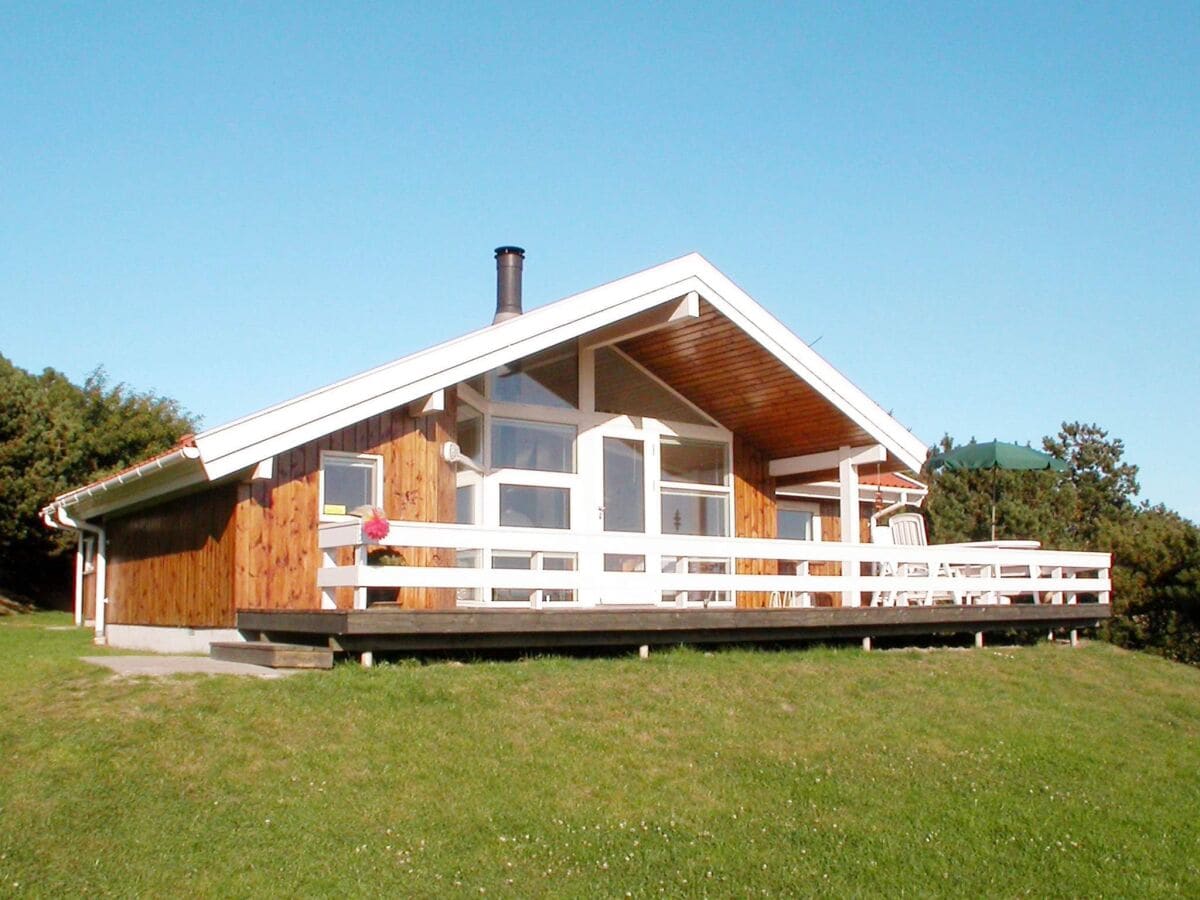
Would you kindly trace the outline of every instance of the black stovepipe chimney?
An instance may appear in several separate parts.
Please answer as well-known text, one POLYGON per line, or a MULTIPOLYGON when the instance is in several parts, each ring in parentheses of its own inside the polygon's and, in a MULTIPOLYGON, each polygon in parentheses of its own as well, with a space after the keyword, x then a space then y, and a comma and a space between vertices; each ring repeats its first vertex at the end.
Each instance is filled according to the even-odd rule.
POLYGON ((497 269, 497 288, 496 309, 493 325, 518 316, 522 314, 522 281, 523 263, 525 252, 523 248, 512 246, 503 246, 495 249, 497 269))

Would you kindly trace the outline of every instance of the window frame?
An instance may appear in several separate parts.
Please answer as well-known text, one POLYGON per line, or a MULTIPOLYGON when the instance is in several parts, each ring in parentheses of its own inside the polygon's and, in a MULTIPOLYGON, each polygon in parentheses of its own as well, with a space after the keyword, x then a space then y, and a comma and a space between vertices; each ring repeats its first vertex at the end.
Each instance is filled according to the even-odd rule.
POLYGON ((362 461, 366 460, 372 463, 374 474, 372 481, 373 496, 367 505, 383 509, 384 485, 384 459, 382 455, 344 451, 322 450, 319 455, 318 476, 318 522, 339 522, 354 521, 357 517, 350 514, 349 510, 343 514, 326 513, 325 490, 326 460, 336 459, 362 461))
POLYGON ((576 424, 568 422, 556 422, 517 418, 501 415, 491 415, 487 423, 488 433, 487 450, 485 457, 489 462, 488 473, 509 472, 527 472, 548 475, 577 475, 579 466, 579 454, 578 450, 579 428, 576 424), (545 432, 570 432, 570 468, 566 470, 530 468, 497 464, 495 460, 496 448, 496 429, 509 426, 528 427, 535 431, 539 429, 545 432))
MULTIPOLYGON (((725 499, 724 533, 713 537, 728 537, 734 535, 734 507, 732 441, 723 441, 706 438, 699 438, 677 433, 668 435, 660 434, 658 438, 657 480, 659 513, 661 518, 663 499, 666 495, 685 496, 720 497, 725 499), (663 476, 662 463, 662 447, 666 444, 680 444, 684 443, 703 444, 722 447, 724 455, 724 476, 721 484, 715 484, 666 480, 663 476)), ((667 535, 665 523, 659 522, 659 534, 667 535)))
POLYGON ((776 526, 778 535, 778 514, 783 511, 808 512, 812 518, 812 537, 807 539, 785 538, 779 538, 786 540, 805 540, 813 542, 818 542, 822 540, 821 533, 821 523, 820 504, 815 501, 787 498, 777 498, 776 526))

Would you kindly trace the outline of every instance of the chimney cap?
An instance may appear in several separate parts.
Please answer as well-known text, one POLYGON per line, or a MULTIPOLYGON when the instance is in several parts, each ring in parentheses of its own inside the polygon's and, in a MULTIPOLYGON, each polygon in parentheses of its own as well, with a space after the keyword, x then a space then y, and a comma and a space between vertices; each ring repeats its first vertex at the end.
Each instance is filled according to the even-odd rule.
POLYGON ((495 252, 496 257, 500 257, 501 255, 514 254, 524 257, 525 253, 524 248, 513 246, 503 246, 495 248, 495 252))

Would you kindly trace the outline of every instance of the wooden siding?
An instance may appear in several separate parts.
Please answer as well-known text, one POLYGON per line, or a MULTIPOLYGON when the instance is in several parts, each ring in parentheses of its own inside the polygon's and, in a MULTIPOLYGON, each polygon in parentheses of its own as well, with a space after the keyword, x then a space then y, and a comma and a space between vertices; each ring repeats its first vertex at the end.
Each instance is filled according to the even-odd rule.
POLYGON ((94 621, 95 617, 96 576, 94 570, 82 576, 82 614, 84 622, 89 622, 94 621))
MULTIPOLYGON (((777 534, 777 507, 774 480, 768 473, 769 457, 748 441, 736 435, 733 443, 734 504, 735 536, 751 538, 775 538, 777 534)), ((771 560, 744 560, 737 562, 737 574, 778 574, 778 562, 771 560)), ((740 607, 764 607, 769 605, 770 594, 761 592, 739 592, 736 604, 740 607)))
MULTIPOLYGON (((823 500, 818 502, 821 534, 822 541, 840 541, 842 533, 839 501, 823 500)), ((871 543, 870 516, 873 512, 873 503, 863 501, 859 506, 860 543, 871 543)), ((811 573, 821 575, 841 575, 841 563, 826 563, 815 563, 810 566, 811 573)), ((814 603, 818 606, 837 606, 842 604, 838 594, 819 593, 814 596, 814 603)))
MULTIPOLYGON (((732 431, 746 438, 773 459, 875 443, 874 439, 712 305, 702 301, 700 318, 677 326, 661 329, 621 342, 618 347, 732 431)), ((882 465, 885 470, 899 464, 892 462, 882 465)))
MULTIPOLYGON (((384 482, 383 508, 388 518, 430 522, 454 522, 455 512, 455 476, 453 467, 440 458, 441 443, 456 438, 456 396, 453 390, 446 390, 446 412, 413 419, 402 408, 383 413, 274 457, 273 477, 239 486, 235 596, 238 608, 311 609, 320 607, 321 595, 315 582, 321 560, 317 543, 320 452, 333 451, 377 454, 383 458, 384 482)), ((453 591, 404 589, 376 599, 397 600, 404 608, 436 608, 454 606, 453 591)), ((411 565, 455 565, 453 551, 399 548, 411 565)), ((350 589, 338 590, 336 600, 339 608, 348 608, 353 601, 350 589)), ((351 560, 343 557, 338 563, 349 564, 351 560)))
POLYGON ((169 501, 127 516, 106 520, 108 564, 105 589, 110 599, 105 621, 118 624, 148 624, 166 626, 233 626, 235 620, 232 591, 234 544, 234 519, 237 495, 236 485, 225 485, 169 501))

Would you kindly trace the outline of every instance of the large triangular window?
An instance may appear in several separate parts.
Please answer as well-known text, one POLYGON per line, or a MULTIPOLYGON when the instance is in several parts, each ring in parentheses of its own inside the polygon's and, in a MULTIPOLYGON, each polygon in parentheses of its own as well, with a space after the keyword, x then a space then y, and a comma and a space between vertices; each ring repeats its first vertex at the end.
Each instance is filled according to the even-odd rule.
POLYGON ((610 347, 600 347, 595 352, 595 411, 622 415, 645 416, 660 420, 689 424, 712 425, 712 421, 703 415, 676 394, 645 372, 620 352, 610 347))

